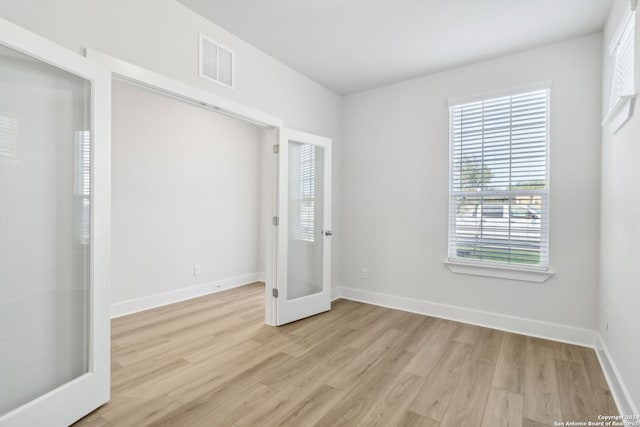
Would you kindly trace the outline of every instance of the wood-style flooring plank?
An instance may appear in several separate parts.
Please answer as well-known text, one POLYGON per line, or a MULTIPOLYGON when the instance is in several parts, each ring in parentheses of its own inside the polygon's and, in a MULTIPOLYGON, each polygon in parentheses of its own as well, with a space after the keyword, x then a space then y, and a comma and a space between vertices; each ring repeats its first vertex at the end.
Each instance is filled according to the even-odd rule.
POLYGON ((493 386, 499 388, 515 393, 522 394, 524 389, 525 371, 525 359, 527 347, 527 341, 525 336, 505 332, 493 380, 493 386))
MULTIPOLYGON (((211 405, 207 407, 196 416, 191 413, 187 415, 180 413, 177 417, 172 420, 174 424, 181 426, 198 427, 221 427, 233 425, 245 413, 253 411, 259 403, 270 395, 273 391, 259 383, 239 395, 234 395, 232 399, 224 402, 216 402, 216 405, 211 405), (189 416, 193 416, 193 420, 189 420, 189 416)), ((163 420, 159 420, 158 425, 166 425, 170 423, 163 420)))
POLYGON ((523 427, 551 427, 551 425, 549 424, 540 423, 540 422, 533 420, 530 419, 525 417, 523 420, 523 427))
POLYGON ((532 420, 545 424, 552 424, 562 420, 562 414, 560 408, 560 399, 556 377, 555 362, 552 349, 546 347, 535 345, 527 346, 525 383, 524 394, 524 416, 532 420))
POLYGON ((434 421, 408 410, 402 420, 398 423, 398 427, 437 427, 440 425, 434 421))
POLYGON ((584 347, 577 346, 575 345, 557 342, 554 342, 554 356, 556 359, 579 363, 583 363, 582 353, 583 354, 584 347))
POLYGON ((554 342, 549 340, 544 339, 535 337, 527 336, 527 345, 537 345, 539 346, 548 348, 552 350, 554 349, 554 342))
POLYGON ((452 427, 477 426, 481 423, 490 388, 495 366, 481 362, 472 360, 466 365, 461 378, 454 392, 454 396, 449 404, 448 408, 443 419, 440 424, 440 427, 452 427))
POLYGON ((394 348, 388 352, 350 388, 348 394, 315 425, 328 427, 347 426, 353 426, 360 422, 370 408, 387 390, 393 386, 393 381, 414 354, 400 348, 394 348))
POLYGON ((556 359, 555 364, 560 399, 561 411, 564 419, 568 421, 583 421, 596 420, 598 415, 598 409, 595 404, 592 393, 589 392, 590 385, 583 365, 582 364, 569 361, 556 359))
POLYGON ((363 350, 368 347, 387 331, 390 329, 400 329, 394 326, 399 323, 406 313, 399 312, 399 311, 392 310, 383 316, 377 318, 368 325, 366 329, 362 330, 349 345, 354 348, 363 350))
POLYGON ((414 356, 409 364, 405 369, 406 371, 420 376, 427 377, 431 372, 447 347, 450 340, 458 325, 455 321, 441 320, 436 329, 425 342, 422 348, 414 356))
POLYGON ((412 401, 425 381, 425 378, 406 372, 402 372, 393 381, 390 387, 385 389, 378 398, 369 408, 361 419, 359 420, 358 425, 364 427, 369 427, 378 426, 382 427, 394 425, 401 423, 412 401))
POLYGON ((617 411, 594 350, 346 300, 333 301, 331 311, 276 328, 263 324, 264 285, 257 283, 112 320, 112 401, 75 423, 80 427, 131 426, 228 426, 232 427, 325 426, 420 426, 424 427, 481 426, 549 427, 556 421, 593 418, 598 414, 613 414, 617 411))
POLYGON ((478 338, 480 332, 482 328, 481 327, 469 324, 459 324, 453 334, 452 340, 460 342, 464 344, 474 345, 478 338))
POLYGON ((523 421, 523 395, 492 387, 487 402, 481 427, 522 427, 523 421))
POLYGON ((149 399, 131 396, 125 396, 113 399, 106 405, 102 407, 100 411, 103 418, 107 420, 109 424, 116 426, 129 427, 133 427, 143 425, 151 425, 155 423, 165 415, 183 406, 166 395, 149 399))
POLYGON ((314 425, 329 411, 339 402, 344 398, 344 393, 327 385, 322 385, 312 393, 302 402, 297 405, 282 419, 278 421, 277 425, 283 427, 298 427, 304 425, 314 425))
POLYGON ((472 359, 489 364, 496 365, 501 347, 503 338, 505 334, 504 332, 483 327, 479 333, 478 339, 471 356, 472 359))
POLYGON ((421 325, 419 329, 415 331, 415 334, 412 340, 407 347, 406 350, 411 352, 416 353, 424 348, 428 340, 440 324, 441 320, 433 317, 426 316, 425 320, 421 325))
MULTIPOLYGON (((236 422, 237 425, 251 427, 257 425, 268 427, 278 425, 279 421, 288 415, 297 405, 306 400, 308 396, 324 384, 329 377, 337 370, 341 368, 347 361, 352 360, 359 351, 347 346, 342 346, 327 359, 310 365, 306 369, 297 375, 280 380, 275 380, 272 389, 273 393, 266 399, 252 412, 246 414, 236 422), (265 418, 265 414, 270 415, 265 418)), ((266 377, 260 382, 265 383, 273 381, 271 377, 266 377)), ((343 392, 337 393, 342 396, 343 392)))
POLYGON ((613 415, 617 414, 617 410, 616 406, 601 368, 594 349, 584 348, 582 350, 582 358, 589 381, 593 399, 599 414, 608 415, 613 415))
POLYGON ((473 346, 454 341, 450 341, 442 356, 420 390, 411 404, 409 409, 414 412, 436 421, 441 421, 456 387, 469 360, 473 346))
POLYGON ((361 351, 358 356, 351 361, 351 362, 335 373, 333 377, 327 381, 327 384, 337 389, 345 389, 354 387, 362 377, 373 368, 384 355, 393 349, 393 345, 402 335, 401 331, 393 329, 389 329, 374 343, 365 350, 367 351, 361 351))

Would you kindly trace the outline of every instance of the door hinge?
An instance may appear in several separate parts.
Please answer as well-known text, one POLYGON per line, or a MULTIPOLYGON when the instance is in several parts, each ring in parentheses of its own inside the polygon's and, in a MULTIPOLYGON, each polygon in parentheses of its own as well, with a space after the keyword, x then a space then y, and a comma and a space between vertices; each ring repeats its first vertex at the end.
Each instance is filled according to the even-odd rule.
POLYGON ((274 298, 278 298, 278 290, 277 288, 273 288, 272 291, 272 295, 274 298))
POLYGON ((274 144, 273 147, 273 153, 275 154, 279 154, 279 144, 274 144))
POLYGON ((279 224, 279 218, 278 216, 274 216, 272 219, 272 222, 274 226, 278 226, 279 224))

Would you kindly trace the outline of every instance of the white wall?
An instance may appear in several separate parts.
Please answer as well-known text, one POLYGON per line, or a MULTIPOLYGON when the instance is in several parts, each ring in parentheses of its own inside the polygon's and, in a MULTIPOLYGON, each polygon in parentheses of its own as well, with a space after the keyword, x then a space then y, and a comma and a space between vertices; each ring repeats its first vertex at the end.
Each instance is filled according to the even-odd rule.
POLYGON ((335 285, 340 278, 340 221, 338 217, 340 193, 340 118, 341 98, 335 94, 205 19, 173 0, 117 0, 102 2, 76 0, 44 1, 0 0, 0 16, 79 53, 88 47, 152 70, 250 106, 282 119, 288 127, 332 138, 334 142, 333 157, 334 170, 333 189, 335 197, 333 227, 336 232, 333 241, 333 281, 335 285), (236 54, 236 89, 232 90, 198 77, 198 32, 203 33, 234 50, 236 54))
POLYGON ((114 82, 113 90, 112 145, 112 302, 118 303, 209 283, 235 278, 249 282, 259 273, 259 223, 260 177, 259 157, 262 129, 254 125, 124 83, 114 82), (201 265, 201 275, 194 276, 195 264, 201 265))
MULTIPOLYGON (((640 236, 640 118, 636 100, 635 114, 627 124, 613 136, 605 127, 602 133, 601 237, 600 305, 598 312, 598 327, 610 356, 610 361, 617 367, 619 378, 626 385, 630 408, 619 408, 628 413, 637 413, 640 408, 640 367, 638 356, 640 352, 640 336, 638 332, 640 317, 638 306, 640 299, 640 266, 638 259, 640 236), (604 310, 608 311, 608 330, 604 328, 604 310)), ((628 4, 626 0, 616 0, 604 31, 603 54, 604 58, 603 89, 603 111, 608 111, 611 86, 610 80, 612 63, 607 49, 628 4)), ((636 17, 636 36, 635 40, 636 56, 635 83, 637 91, 640 85, 640 23, 636 17)))
POLYGON ((449 70, 345 97, 343 105, 342 212, 343 243, 342 286, 347 287, 580 328, 595 330, 595 312, 597 308, 599 195, 599 128, 601 97, 601 34, 594 34, 449 70), (443 264, 447 254, 448 178, 448 99, 492 92, 542 81, 552 81, 551 110, 551 208, 550 265, 556 274, 543 284, 502 279, 453 274, 443 264), (369 278, 364 280, 359 277, 362 267, 369 269, 369 278))

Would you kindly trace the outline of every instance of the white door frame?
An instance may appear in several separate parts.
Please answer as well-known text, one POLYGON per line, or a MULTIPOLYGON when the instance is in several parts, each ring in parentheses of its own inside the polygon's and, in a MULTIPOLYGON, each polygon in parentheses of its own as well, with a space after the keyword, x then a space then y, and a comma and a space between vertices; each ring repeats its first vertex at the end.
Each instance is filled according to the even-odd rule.
MULTIPOLYGON (((277 135, 281 134, 283 127, 283 120, 269 115, 258 110, 216 95, 208 91, 198 88, 100 52, 96 50, 87 48, 85 54, 87 58, 108 68, 114 78, 164 95, 249 122, 260 126, 277 130, 277 135)), ((265 323, 269 325, 276 325, 276 301, 272 293, 276 285, 276 227, 272 227, 266 235, 266 250, 265 323)), ((272 202, 273 206, 271 210, 275 217, 277 206, 277 194, 274 194, 272 202)), ((274 180, 274 187, 277 193, 276 184, 274 180)), ((272 143, 277 144, 277 138, 272 143)))
POLYGON ((331 253, 332 189, 331 181, 332 139, 290 129, 282 129, 280 134, 279 165, 278 193, 286 197, 280 197, 278 209, 279 214, 277 271, 280 275, 277 282, 278 292, 276 316, 276 325, 282 325, 299 319, 330 310, 331 302, 331 253), (289 140, 318 146, 324 148, 323 167, 323 223, 320 236, 323 240, 323 280, 321 292, 291 300, 287 299, 288 261, 288 227, 289 223, 288 212, 289 176, 288 172, 289 164, 289 140))
POLYGON ((90 280, 89 310, 91 314, 89 332, 89 361, 87 373, 39 397, 0 417, 0 426, 25 425, 69 425, 110 399, 110 256, 111 252, 110 245, 110 184, 111 78, 107 69, 74 53, 42 37, 0 18, 0 44, 83 78, 91 82, 91 120, 93 157, 92 162, 90 280))

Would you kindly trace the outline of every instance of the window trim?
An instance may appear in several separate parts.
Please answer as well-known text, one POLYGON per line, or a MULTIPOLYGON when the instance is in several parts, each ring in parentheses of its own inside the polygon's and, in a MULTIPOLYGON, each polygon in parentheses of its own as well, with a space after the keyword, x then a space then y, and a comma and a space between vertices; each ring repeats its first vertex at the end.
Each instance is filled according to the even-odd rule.
MULTIPOLYGON (((447 257, 443 262, 451 272, 456 273, 534 282, 541 283, 545 281, 555 273, 551 270, 550 229, 549 213, 551 209, 551 187, 550 183, 551 157, 550 143, 551 135, 551 97, 552 81, 542 81, 536 83, 468 96, 450 98, 448 102, 449 108, 449 137, 448 141, 449 147, 449 170, 448 195, 449 199, 447 237, 447 257), (455 257, 449 257, 451 224, 451 192, 454 172, 452 166, 453 146, 452 142, 454 129, 451 117, 451 107, 462 104, 515 95, 539 90, 548 90, 547 103, 546 152, 545 190, 547 218, 541 230, 541 235, 547 235, 546 245, 547 257, 546 265, 538 266, 527 264, 504 263, 489 261, 467 260, 455 257)), ((503 194, 502 190, 498 193, 503 194)))
POLYGON ((504 265, 485 261, 486 265, 475 262, 467 262, 457 259, 453 260, 447 259, 443 262, 449 270, 454 273, 479 276, 507 279, 531 282, 542 283, 555 274, 554 271, 547 268, 540 268, 532 266, 516 266, 513 264, 504 265))

